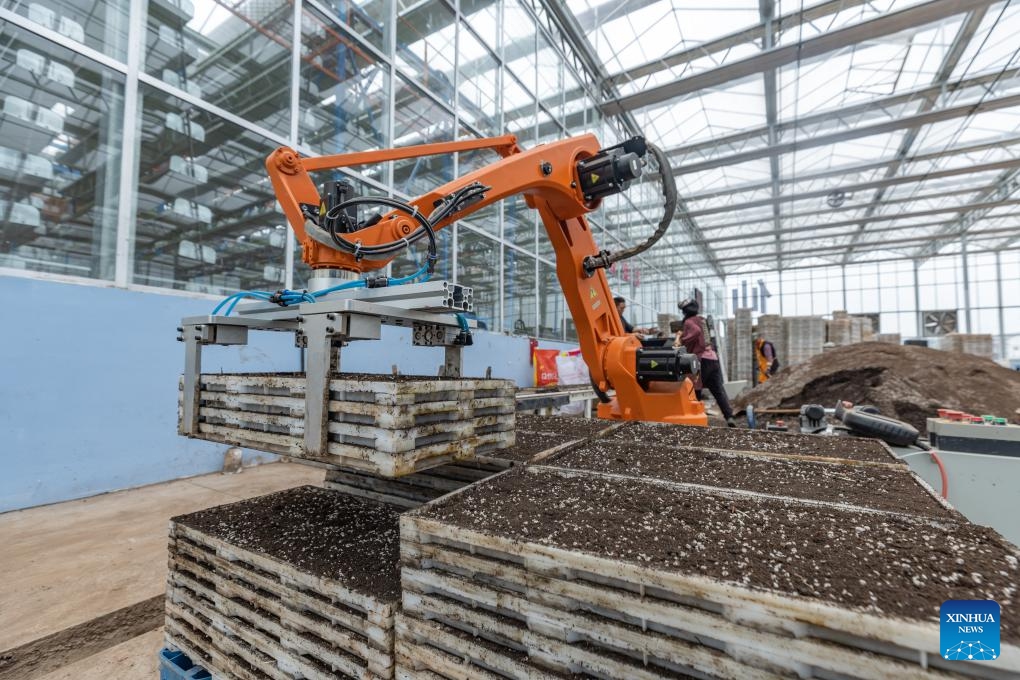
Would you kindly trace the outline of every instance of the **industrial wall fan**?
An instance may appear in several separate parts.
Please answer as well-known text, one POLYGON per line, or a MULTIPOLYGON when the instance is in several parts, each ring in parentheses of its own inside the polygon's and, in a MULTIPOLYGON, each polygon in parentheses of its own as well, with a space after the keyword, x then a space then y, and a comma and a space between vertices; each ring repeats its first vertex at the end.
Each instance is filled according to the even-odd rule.
POLYGON ((923 334, 930 337, 935 336, 943 336, 957 331, 957 310, 932 310, 932 311, 922 311, 922 320, 923 334))

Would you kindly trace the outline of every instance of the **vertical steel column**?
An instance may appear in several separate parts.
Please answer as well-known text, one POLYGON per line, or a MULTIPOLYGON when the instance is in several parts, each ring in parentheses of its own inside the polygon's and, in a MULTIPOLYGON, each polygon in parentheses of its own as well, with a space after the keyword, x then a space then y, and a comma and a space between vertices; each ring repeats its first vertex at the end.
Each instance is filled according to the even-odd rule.
POLYGON ((962 272, 963 276, 963 289, 966 329, 966 333, 972 333, 970 293, 968 265, 968 253, 966 235, 961 235, 960 239, 961 243, 962 272))
POLYGON ((923 320, 921 316, 920 294, 919 283, 919 272, 920 264, 919 260, 913 259, 914 301, 915 336, 923 336, 923 320))
MULTIPOLYGON (((293 10, 292 45, 290 72, 291 76, 289 141, 292 148, 296 148, 299 144, 300 129, 299 125, 300 95, 300 55, 302 36, 301 32, 302 6, 302 0, 294 0, 293 10)), ((287 229, 287 236, 285 240, 285 288, 294 289, 295 264, 294 251, 297 246, 296 237, 292 229, 287 229)))
POLYGON ((122 147, 119 184, 119 194, 114 275, 114 284, 119 287, 127 287, 131 279, 132 242, 134 237, 135 211, 137 197, 138 163, 138 132, 140 127, 139 82, 138 76, 144 49, 145 11, 145 0, 130 0, 127 61, 127 70, 125 76, 122 147))
POLYGON ((847 296, 846 273, 846 266, 844 263, 841 267, 841 276, 842 298, 842 308, 844 311, 848 311, 847 296))
POLYGON ((1005 335, 1003 289, 1001 267, 1001 251, 996 251, 996 270, 997 298, 998 326, 1000 343, 1000 359, 1007 358, 1006 336, 1005 335))

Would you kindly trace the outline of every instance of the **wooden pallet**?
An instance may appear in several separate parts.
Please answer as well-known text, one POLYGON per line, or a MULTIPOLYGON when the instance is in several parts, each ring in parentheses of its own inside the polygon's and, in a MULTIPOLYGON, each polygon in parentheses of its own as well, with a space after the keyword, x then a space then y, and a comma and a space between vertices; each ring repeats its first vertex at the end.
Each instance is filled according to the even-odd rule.
MULTIPOLYGON (((612 658, 629 657, 650 668, 670 670, 685 666, 689 673, 740 679, 756 672, 819 678, 843 675, 862 678, 1013 677, 1020 669, 1020 647, 1006 644, 994 665, 944 661, 939 655, 939 625, 890 617, 693 575, 658 570, 608 558, 480 532, 418 516, 413 512, 401 516, 403 609, 410 616, 473 632, 487 631, 514 649, 538 647, 554 651, 552 660, 536 657, 545 667, 559 671, 577 657, 565 655, 562 645, 581 643, 589 651, 598 650, 612 658), (704 648, 692 654, 692 646, 704 648)), ((459 648, 447 651, 464 656, 468 653, 459 648)), ((528 468, 535 474, 542 474, 541 468, 528 468)), ((452 496, 435 503, 451 502, 452 496)))
POLYGON ((368 679, 392 677, 393 667, 393 618, 397 606, 350 590, 339 582, 314 576, 271 557, 245 550, 182 524, 171 523, 167 600, 167 639, 220 677, 239 677, 237 665, 259 667, 266 677, 286 679, 346 677, 368 679))
POLYGON ((325 453, 312 456, 305 447, 305 378, 298 374, 202 374, 196 437, 216 442, 267 451, 291 457, 358 469, 385 477, 399 476, 450 462, 471 459, 477 451, 490 452, 513 445, 515 416, 514 387, 510 381, 485 379, 424 379, 401 382, 363 376, 334 378, 330 383, 325 453))
MULTIPOLYGON (((461 461, 394 478, 384 478, 358 469, 327 467, 323 487, 351 495, 410 508, 417 507, 519 464, 499 457, 500 451, 507 447, 489 448, 484 444, 476 445, 476 454, 472 460, 461 461)), ((572 441, 537 453, 530 459, 537 462, 579 443, 572 441)), ((496 436, 506 436, 504 432, 496 436)))

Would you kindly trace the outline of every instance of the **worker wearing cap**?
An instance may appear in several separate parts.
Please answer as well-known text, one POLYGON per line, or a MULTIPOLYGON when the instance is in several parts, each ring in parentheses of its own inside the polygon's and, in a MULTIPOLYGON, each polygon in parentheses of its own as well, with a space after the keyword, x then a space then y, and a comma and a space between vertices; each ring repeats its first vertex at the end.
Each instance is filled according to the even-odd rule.
POLYGON ((674 347, 682 347, 688 352, 697 356, 700 362, 701 370, 695 381, 696 396, 701 399, 703 386, 707 388, 714 397, 725 420, 728 427, 736 427, 731 407, 723 385, 721 366, 716 352, 710 341, 707 321, 699 314, 700 306, 696 299, 686 299, 678 304, 684 318, 682 328, 677 334, 674 347))

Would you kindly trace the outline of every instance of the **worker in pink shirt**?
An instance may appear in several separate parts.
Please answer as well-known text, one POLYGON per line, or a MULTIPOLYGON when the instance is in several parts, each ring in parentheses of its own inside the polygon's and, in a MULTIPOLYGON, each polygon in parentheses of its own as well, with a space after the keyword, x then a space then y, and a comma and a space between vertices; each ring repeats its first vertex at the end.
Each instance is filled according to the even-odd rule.
POLYGON ((701 309, 697 300, 688 298, 678 304, 684 318, 682 328, 677 334, 674 347, 682 347, 688 352, 697 356, 701 365, 701 370, 695 381, 696 396, 701 399, 703 386, 707 388, 715 399, 728 427, 737 427, 724 387, 720 363, 716 352, 710 341, 707 321, 699 313, 701 309))

